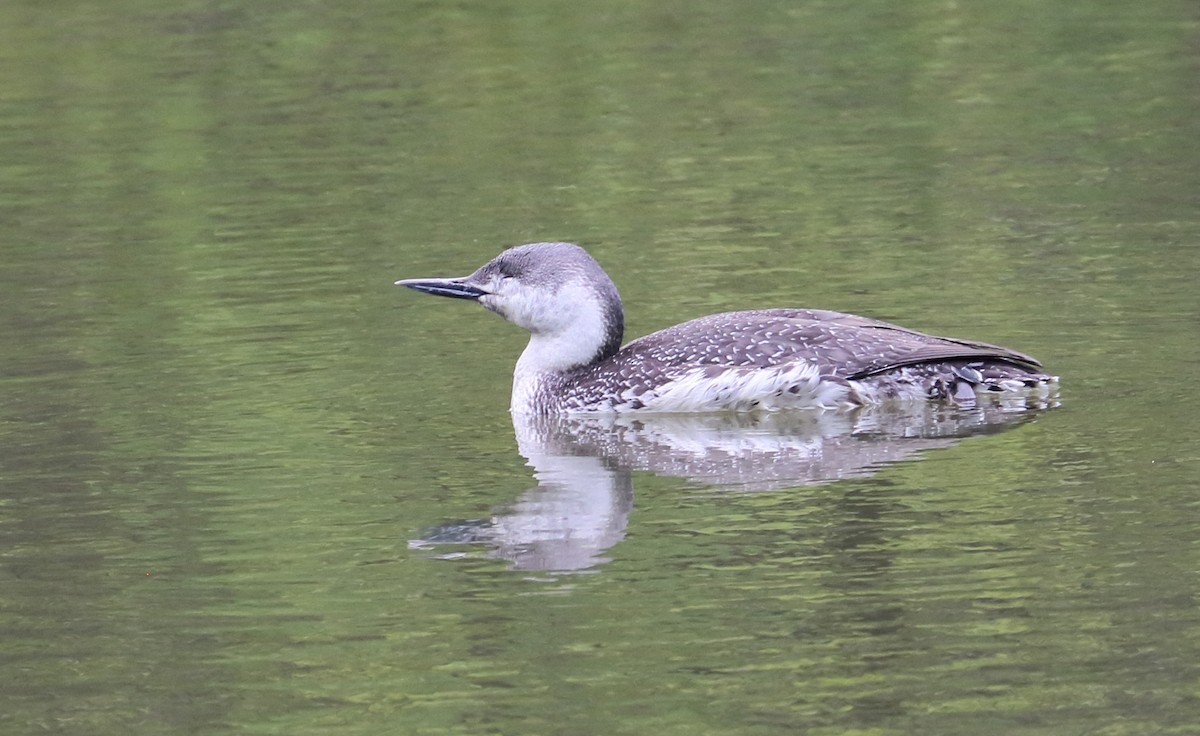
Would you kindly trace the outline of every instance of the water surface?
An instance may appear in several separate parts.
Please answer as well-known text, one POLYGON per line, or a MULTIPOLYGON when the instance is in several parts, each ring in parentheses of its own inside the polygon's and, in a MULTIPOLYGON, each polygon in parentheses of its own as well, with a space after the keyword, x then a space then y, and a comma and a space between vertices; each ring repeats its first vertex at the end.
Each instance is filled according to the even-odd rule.
POLYGON ((1200 731, 1197 397, 1188 382, 1199 362, 1200 102, 1195 83, 1200 22, 1191 4, 760 4, 351 3, 347 5, 114 1, 106 4, 7 2, 0 10, 0 728, 4 733, 557 734, 1180 734, 1200 731), (393 289, 394 278, 469 272, 507 244, 554 238, 584 243, 614 277, 626 302, 630 337, 713 311, 772 305, 838 309, 1014 347, 1042 358, 1063 379, 1062 406, 998 426, 926 424, 902 445, 892 432, 792 418, 781 425, 607 427, 574 455, 551 442, 532 453, 506 412, 509 377, 524 335, 475 307, 393 289), (505 520, 530 519, 554 555, 505 555, 505 520), (836 478, 780 457, 828 459, 849 444, 855 453, 836 478), (540 522, 567 509, 590 524, 554 527, 540 522), (581 476, 604 493, 571 496, 581 476), (561 545, 585 528, 585 545, 561 545))

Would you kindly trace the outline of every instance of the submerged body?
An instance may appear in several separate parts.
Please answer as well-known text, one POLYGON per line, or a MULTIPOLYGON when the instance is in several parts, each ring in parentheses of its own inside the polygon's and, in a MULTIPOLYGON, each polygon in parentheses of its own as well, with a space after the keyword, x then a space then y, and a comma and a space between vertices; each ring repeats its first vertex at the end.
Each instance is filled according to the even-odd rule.
POLYGON ((940 400, 973 406, 979 393, 1048 392, 1057 379, 1043 372, 1035 358, 991 344, 932 336, 880 321, 831 311, 802 309, 771 309, 722 313, 699 318, 647 335, 621 347, 624 314, 616 288, 597 262, 580 247, 566 243, 536 243, 508 249, 468 277, 448 279, 412 279, 395 282, 427 293, 473 300, 531 332, 531 339, 516 366, 510 409, 515 413, 756 411, 792 408, 836 408, 893 401, 940 400))

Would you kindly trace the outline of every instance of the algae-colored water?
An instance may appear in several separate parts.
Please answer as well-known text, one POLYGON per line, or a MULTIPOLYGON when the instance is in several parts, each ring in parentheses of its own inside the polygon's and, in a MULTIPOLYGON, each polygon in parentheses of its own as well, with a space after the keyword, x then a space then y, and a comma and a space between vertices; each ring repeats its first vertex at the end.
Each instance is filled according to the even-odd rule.
POLYGON ((1200 452, 1196 439, 1200 261, 1200 19, 1191 3, 755 3, 355 2, 338 4, 114 1, 0 5, 0 731, 6 734, 795 734, 1182 734, 1200 731, 1200 452), (467 273, 508 244, 561 238, 587 245, 622 288, 630 337, 713 311, 766 306, 835 308, 1029 351, 1063 377, 1061 406, 1007 425, 934 417, 907 439, 892 420, 874 424, 663 425, 575 428, 574 439, 510 424, 507 382, 525 336, 477 307, 392 288, 394 278, 467 273))

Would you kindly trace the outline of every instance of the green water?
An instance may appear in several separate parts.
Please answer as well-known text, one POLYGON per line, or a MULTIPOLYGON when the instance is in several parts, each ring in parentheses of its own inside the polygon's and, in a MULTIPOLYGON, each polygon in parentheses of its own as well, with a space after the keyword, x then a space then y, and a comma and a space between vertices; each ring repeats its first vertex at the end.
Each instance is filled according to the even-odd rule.
POLYGON ((1193 379, 1200 361, 1200 16, 1191 2, 852 3, 260 2, 11 2, 0 3, 0 732, 7 734, 921 734, 1190 734, 1200 732, 1200 460, 1193 379), (553 238, 586 244, 622 288, 630 337, 721 309, 800 305, 844 310, 1029 351, 1063 377, 1062 406, 1013 425, 910 437, 880 430, 832 475, 794 464, 797 448, 841 449, 847 434, 835 427, 632 427, 629 445, 519 440, 507 413, 509 376, 524 335, 475 307, 392 288, 394 278, 467 273, 506 245, 553 238), (519 520, 578 501, 591 545, 528 558, 503 547, 519 520), (718 435, 745 453, 701 468, 718 435), (733 483, 730 467, 781 478, 733 483))

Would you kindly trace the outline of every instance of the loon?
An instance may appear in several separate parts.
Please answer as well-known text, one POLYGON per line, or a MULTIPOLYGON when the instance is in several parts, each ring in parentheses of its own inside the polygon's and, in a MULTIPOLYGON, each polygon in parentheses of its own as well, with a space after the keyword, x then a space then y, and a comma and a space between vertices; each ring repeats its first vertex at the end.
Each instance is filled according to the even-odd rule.
POLYGON ((472 300, 532 334, 515 367, 510 408, 513 414, 547 415, 592 412, 751 412, 795 408, 837 409, 896 401, 942 401, 973 408, 979 395, 1036 392, 1045 396, 1057 381, 1033 357, 993 344, 933 336, 870 318, 825 310, 784 308, 729 312, 700 317, 642 337, 622 347, 625 314, 616 286, 596 260, 577 244, 549 241, 511 247, 466 277, 401 279, 394 284, 433 295, 472 300))

